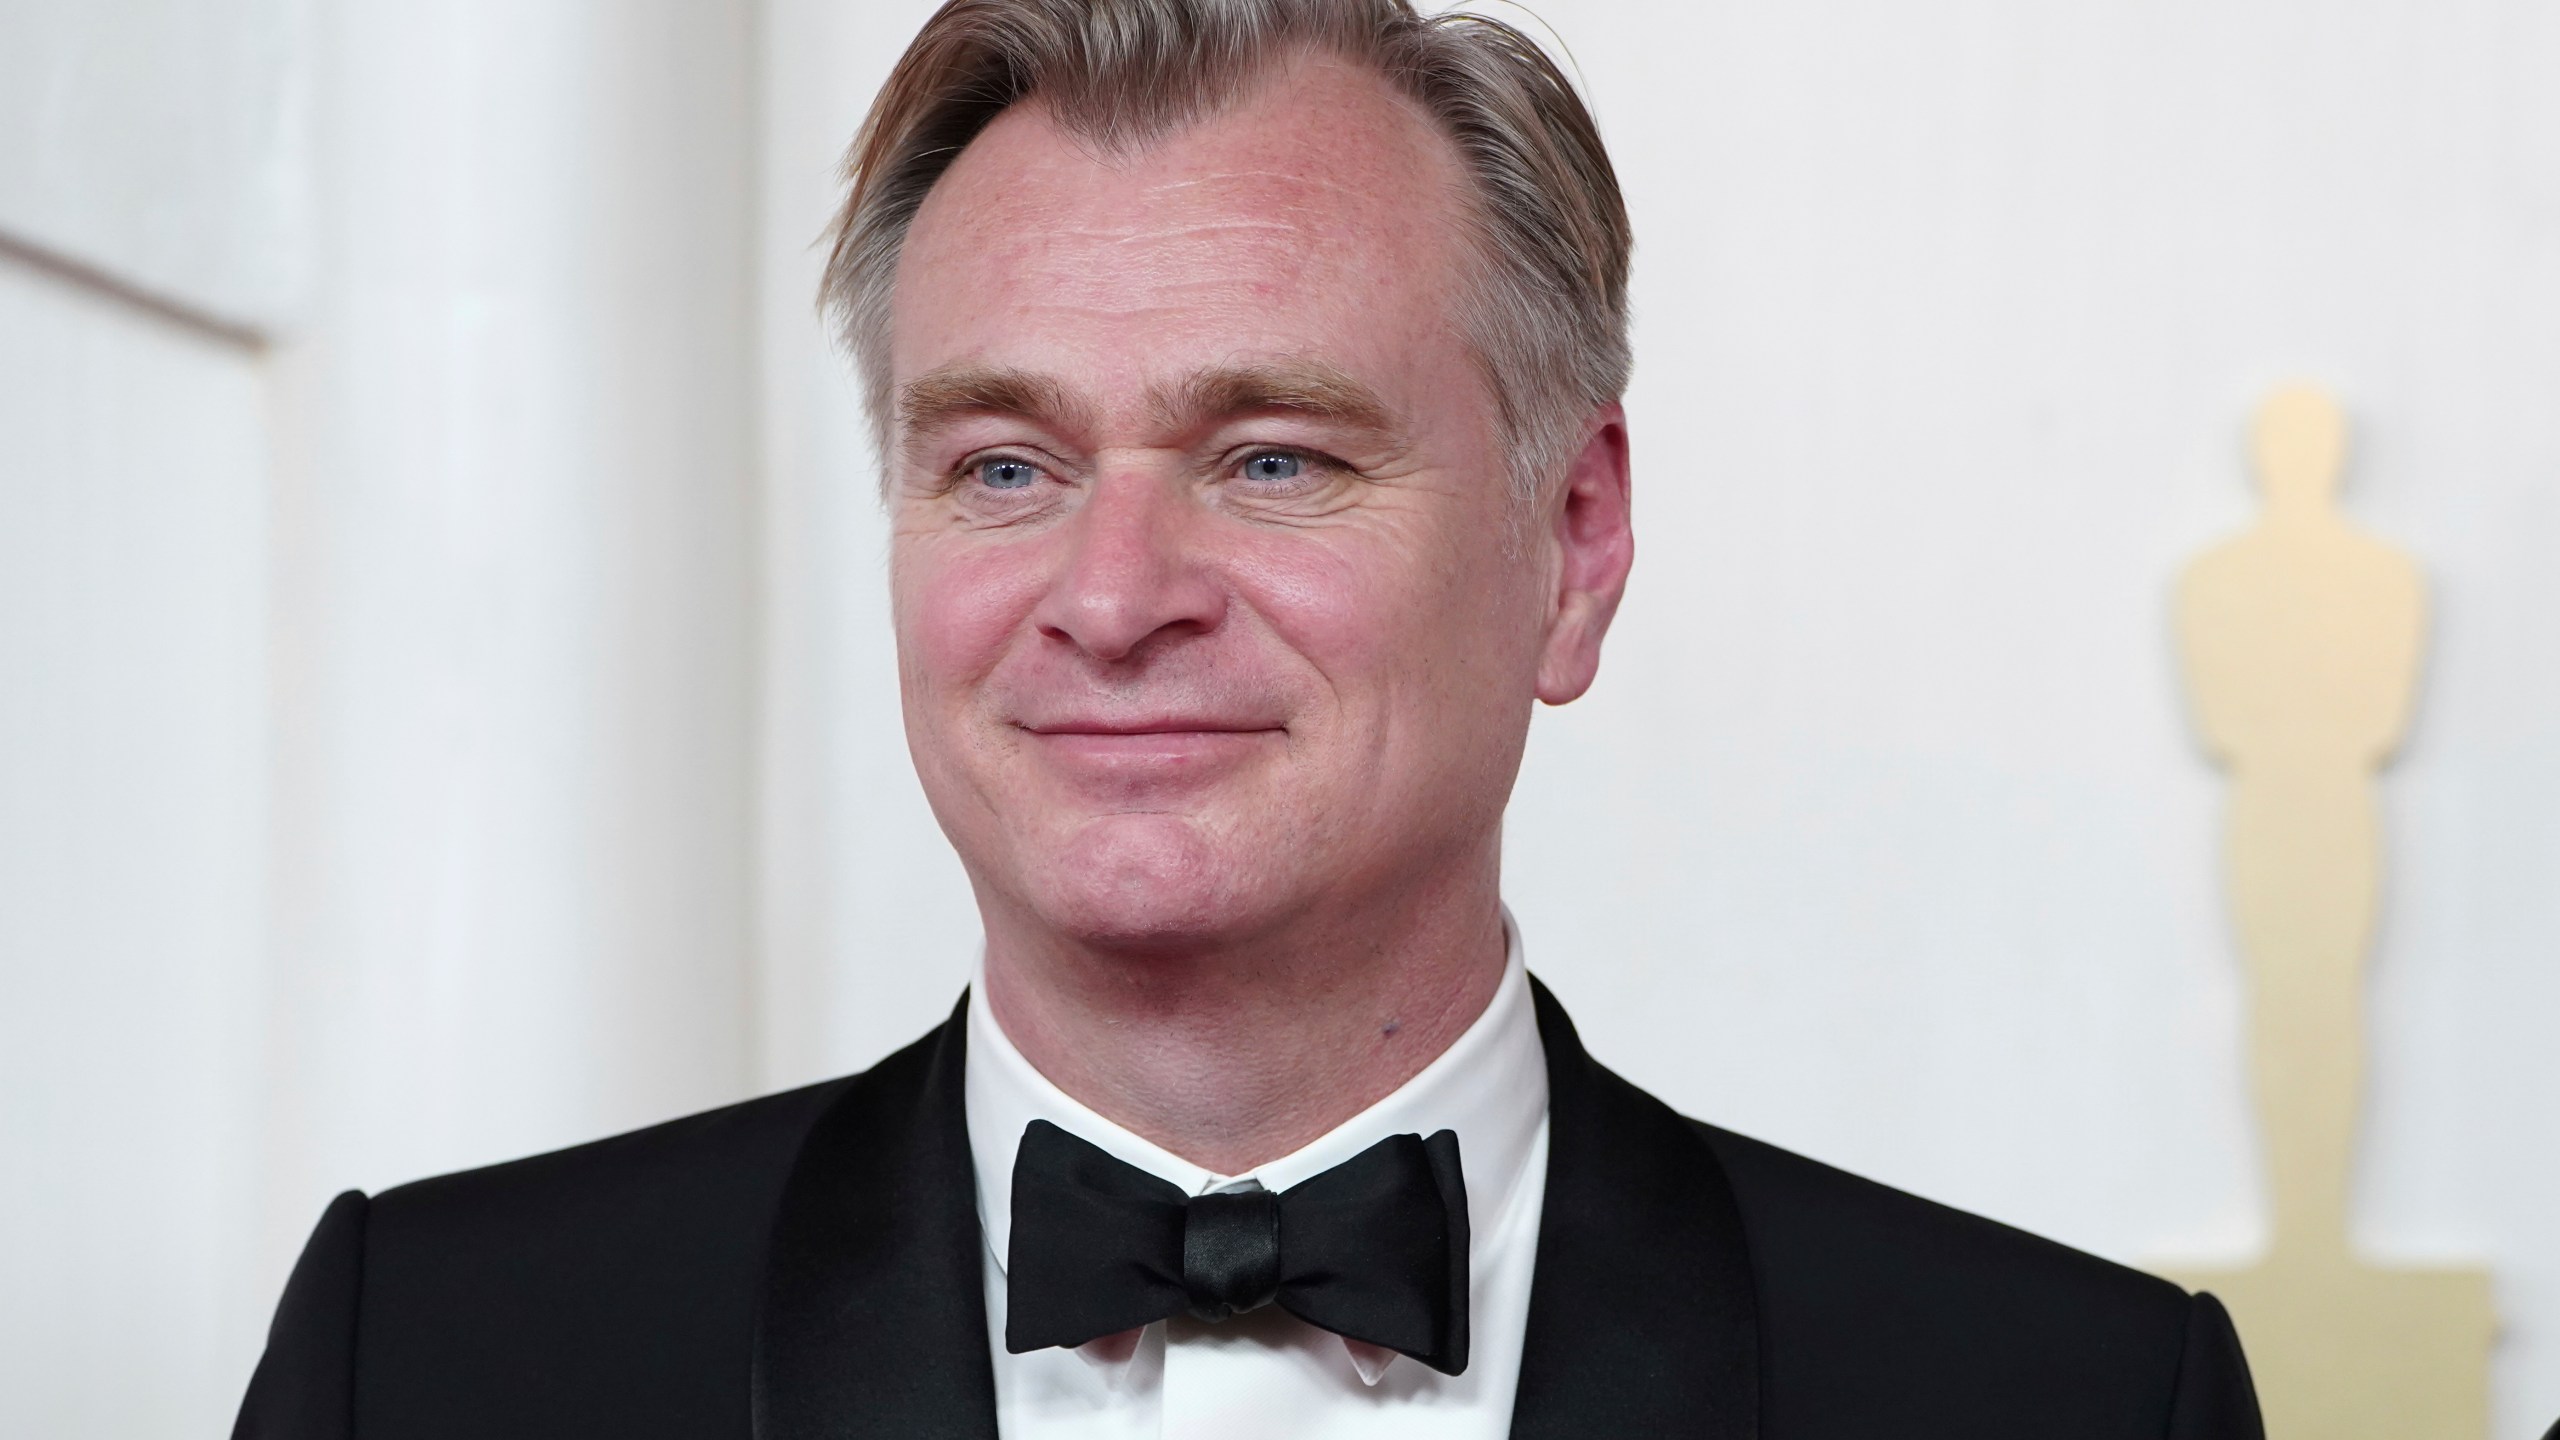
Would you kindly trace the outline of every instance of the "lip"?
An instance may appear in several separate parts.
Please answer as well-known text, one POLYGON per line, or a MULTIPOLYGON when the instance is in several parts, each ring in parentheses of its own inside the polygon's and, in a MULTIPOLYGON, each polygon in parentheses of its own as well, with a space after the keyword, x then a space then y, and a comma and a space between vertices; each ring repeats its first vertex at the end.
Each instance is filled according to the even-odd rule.
POLYGON ((1085 740, 1141 740, 1152 735, 1266 735, 1277 729, 1277 725, 1024 725, 1024 730, 1051 740, 1078 738, 1085 740))
POLYGON ((1021 728, 1040 736, 1126 737, 1172 735, 1254 734, 1276 731, 1282 727, 1262 723, 1186 718, 1169 718, 1132 721, 1074 721, 1022 723, 1021 728))
POLYGON ((1178 783, 1187 778, 1204 779, 1244 760, 1285 729, 1277 725, 1187 717, 1166 717, 1141 720, 1075 720, 1021 725, 1037 751, 1055 765, 1108 785, 1178 783))

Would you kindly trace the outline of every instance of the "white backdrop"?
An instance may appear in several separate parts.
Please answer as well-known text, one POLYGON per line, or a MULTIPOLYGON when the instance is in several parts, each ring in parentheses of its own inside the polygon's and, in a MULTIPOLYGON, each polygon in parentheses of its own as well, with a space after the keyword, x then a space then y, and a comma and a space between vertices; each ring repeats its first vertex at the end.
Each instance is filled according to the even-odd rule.
MULTIPOLYGON (((837 156, 924 0, 482 0, 430 7, 268 0, 226 48, 173 41, 165 0, 35 0, 0 11, 0 81, 52 102, 0 107, 0 821, 0 1153, 36 1158, 0 1191, 0 1432, 143 1437, 220 1432, 293 1249, 330 1192, 507 1156, 868 1063, 948 1008, 976 938, 964 885, 924 810, 898 736, 868 444, 810 307, 837 156), (196 119, 183 155, 99 130, 116 114, 196 119), (158 237, 190 227, 225 238, 218 265, 158 237)), ((2175 567, 2249 515, 2240 426, 2266 385, 2298 374, 2330 383, 2360 424, 2348 506, 2426 565, 2438 608, 2417 730, 2384 792, 2392 864, 2374 973, 2374 1107, 2359 1183, 2360 1233, 2376 1256, 2491 1262, 2511 1332, 2497 1360, 2496 1435, 2529 1440, 2560 1410, 2560 761, 2560 22, 2535 0, 1859 4, 1580 0, 1545 8, 1596 99, 1638 226, 1637 578, 1593 696, 1540 718, 1512 818, 1507 885, 1533 957, 1605 1059, 1694 1113, 2124 1260, 2237 1258, 2261 1237, 2238 983, 2215 882, 2218 787, 2184 731, 2165 613, 2175 567)))
POLYGON ((115 1440, 226 1434, 287 1267, 328 1195, 559 1145, 741 1096, 752 1088, 750 833, 753 698, 752 11, 746 1, 286 0, 17 0, 0 8, 0 1128, 0 1435, 115 1440))

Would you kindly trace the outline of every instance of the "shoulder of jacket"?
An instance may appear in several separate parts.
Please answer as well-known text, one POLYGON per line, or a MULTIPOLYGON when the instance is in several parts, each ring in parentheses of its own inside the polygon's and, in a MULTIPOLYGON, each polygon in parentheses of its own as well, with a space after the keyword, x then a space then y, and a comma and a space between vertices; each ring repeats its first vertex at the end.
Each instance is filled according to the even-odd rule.
POLYGON ((2173 1283, 2009 1225, 1880 1183, 1765 1142, 1693 1120, 1692 1125, 1715 1152, 1732 1185, 1757 1258, 1768 1265, 1820 1264, 1835 1273, 1855 1275, 1858 1287, 1954 1304, 1967 1298, 2010 1304, 2031 1311, 2040 1305, 2069 1320, 2153 1335, 2174 1346, 2183 1335, 2189 1318, 2188 1295, 2173 1283))
POLYGON ((770 1171, 778 1184, 812 1123, 855 1077, 844 1077, 738 1102, 553 1151, 405 1183, 373 1196, 374 1223, 396 1225, 453 1213, 526 1208, 540 1209, 564 1202, 642 1199, 647 1192, 715 1176, 738 1178, 770 1171))

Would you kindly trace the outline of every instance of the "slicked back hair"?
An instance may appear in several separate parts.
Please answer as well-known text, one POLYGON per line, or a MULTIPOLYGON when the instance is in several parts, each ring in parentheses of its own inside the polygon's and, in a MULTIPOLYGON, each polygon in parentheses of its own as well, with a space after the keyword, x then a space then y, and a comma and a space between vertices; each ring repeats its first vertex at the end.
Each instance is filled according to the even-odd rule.
POLYGON ((1105 154, 1126 154, 1222 111, 1278 66, 1312 50, 1366 65, 1421 108, 1451 142, 1472 185, 1460 322, 1497 405, 1515 493, 1525 500, 1570 460, 1590 413, 1622 395, 1629 371, 1626 294, 1632 238, 1614 172, 1591 117, 1571 83, 1533 40, 1503 21, 1467 14, 1420 15, 1408 0, 946 0, 903 54, 876 100, 845 161, 849 193, 836 221, 819 302, 855 361, 874 431, 886 449, 894 420, 889 369, 891 293, 903 240, 927 193, 965 146, 1006 107, 1036 95, 1063 131, 1105 154))

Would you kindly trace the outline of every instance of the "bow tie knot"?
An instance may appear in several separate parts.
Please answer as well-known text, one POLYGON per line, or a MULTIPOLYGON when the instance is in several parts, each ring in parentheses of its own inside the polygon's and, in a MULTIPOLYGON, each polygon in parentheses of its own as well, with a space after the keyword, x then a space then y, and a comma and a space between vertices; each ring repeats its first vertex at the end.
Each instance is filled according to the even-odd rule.
POLYGON ((1215 1322, 1262 1307, 1278 1297, 1281 1269, 1279 1196, 1258 1186, 1247 1191, 1205 1194, 1188 1199, 1184 1213, 1182 1276, 1190 1313, 1201 1320, 1215 1322))
POLYGON ((1011 1352, 1074 1345, 1183 1313, 1214 1323, 1271 1304, 1332 1333, 1403 1353, 1452 1376, 1466 1366, 1469 1235, 1464 1183, 1454 1133, 1395 1135, 1283 1192, 1254 1188, 1192 1196, 1043 1120, 1028 1125, 1016 1157, 1007 1278, 1006 1348, 1011 1352))

